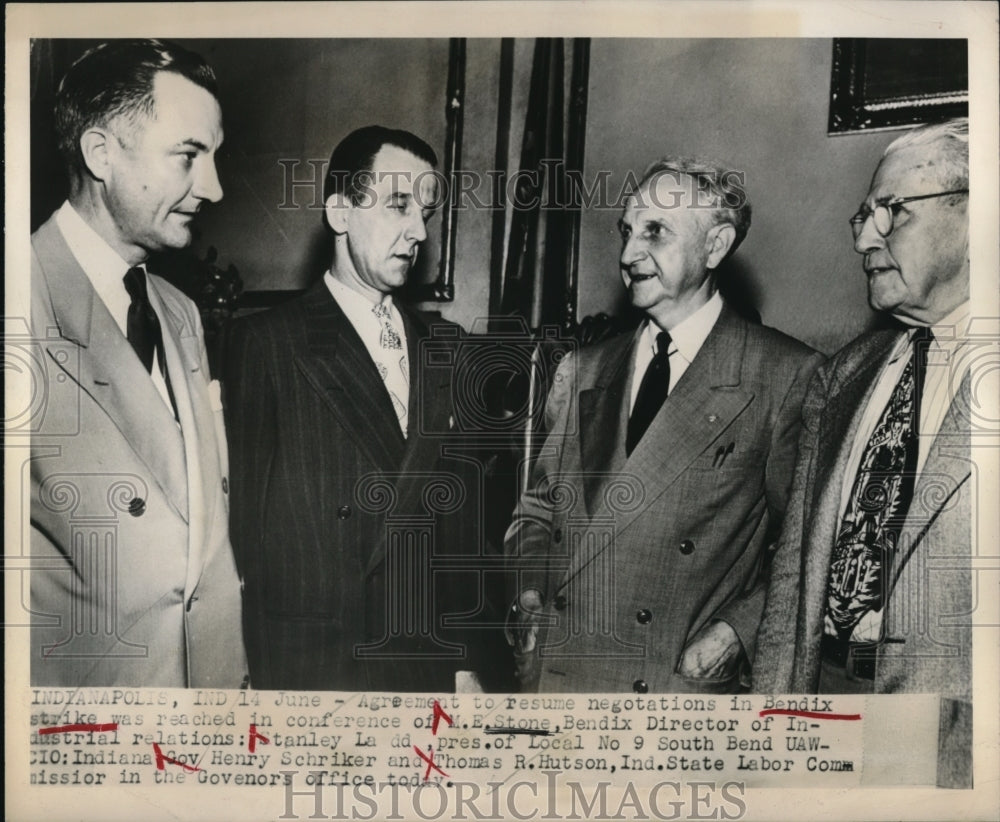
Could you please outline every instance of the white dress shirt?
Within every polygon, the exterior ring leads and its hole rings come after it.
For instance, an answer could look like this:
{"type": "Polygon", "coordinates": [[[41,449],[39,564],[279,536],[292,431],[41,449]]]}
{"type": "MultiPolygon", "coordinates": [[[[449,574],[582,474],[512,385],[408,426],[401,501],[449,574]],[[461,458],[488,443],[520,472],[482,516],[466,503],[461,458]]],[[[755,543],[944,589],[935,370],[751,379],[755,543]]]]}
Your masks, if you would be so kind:
{"type": "MultiPolygon", "coordinates": [[[[970,303],[965,302],[932,327],[933,339],[927,351],[927,366],[920,403],[917,474],[918,479],[924,467],[930,448],[957,393],[968,365],[961,362],[962,350],[968,342],[970,303]]],[[[857,430],[842,482],[839,519],[842,520],[852,495],[858,469],[866,447],[912,354],[912,339],[916,328],[909,330],[897,343],[881,373],[857,430]]],[[[862,618],[852,634],[852,641],[867,642],[879,639],[883,611],[869,611],[862,618]]]]}
{"type": "Polygon", "coordinates": [[[324,276],[324,281],[331,294],[361,339],[376,366],[384,366],[384,382],[391,401],[395,395],[403,409],[395,408],[403,435],[407,437],[407,422],[409,403],[409,374],[408,351],[403,320],[390,295],[384,296],[381,302],[389,310],[389,318],[399,335],[402,345],[401,351],[395,352],[381,348],[382,324],[372,310],[376,303],[368,297],[334,278],[331,272],[327,271],[324,276]]]}
{"type": "MultiPolygon", "coordinates": [[[[668,393],[673,390],[701,348],[719,318],[723,305],[722,297],[717,291],[706,303],[669,331],[671,338],[668,354],[670,369],[670,382],[668,393]]],[[[656,337],[662,330],[651,320],[647,320],[637,345],[634,359],[630,392],[630,414],[633,409],[643,377],[656,352],[656,337]]]]}
{"type": "MultiPolygon", "coordinates": [[[[67,200],[56,213],[56,223],[70,250],[121,331],[122,335],[127,337],[127,320],[131,299],[125,287],[123,279],[131,266],[94,231],[71,205],[67,200]]],[[[150,376],[158,392],[173,416],[174,411],[165,380],[160,370],[159,352],[155,350],[153,364],[150,376]]],[[[164,320],[160,316],[161,328],[164,320]]]]}

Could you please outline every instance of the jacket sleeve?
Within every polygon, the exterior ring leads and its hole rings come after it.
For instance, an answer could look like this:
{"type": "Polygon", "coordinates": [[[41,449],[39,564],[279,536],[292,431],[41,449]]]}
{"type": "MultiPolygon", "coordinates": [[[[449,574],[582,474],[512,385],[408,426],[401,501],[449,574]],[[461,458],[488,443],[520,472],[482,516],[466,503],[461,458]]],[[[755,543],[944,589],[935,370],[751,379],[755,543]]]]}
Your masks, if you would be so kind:
{"type": "Polygon", "coordinates": [[[260,633],[254,626],[259,624],[259,609],[265,600],[261,590],[264,544],[264,521],[271,464],[275,450],[278,427],[276,401],[276,388],[270,375],[266,346],[255,334],[253,325],[237,320],[229,328],[224,341],[222,362],[223,400],[229,447],[230,477],[230,535],[239,573],[244,582],[245,638],[250,659],[262,659],[257,646],[261,640],[260,633]]]}
{"type": "MultiPolygon", "coordinates": [[[[812,376],[824,358],[820,353],[814,353],[803,359],[787,391],[774,420],[765,472],[765,496],[769,519],[769,531],[776,536],[781,530],[787,511],[801,432],[802,408],[812,376]]],[[[755,656],[757,636],[765,604],[770,568],[767,552],[763,552],[761,558],[762,569],[746,594],[725,607],[717,616],[731,625],[739,638],[748,659],[753,660],[755,656]]]]}
{"type": "Polygon", "coordinates": [[[802,422],[798,450],[784,525],[773,554],[763,615],[757,637],[752,690],[758,693],[787,693],[792,691],[797,619],[800,608],[801,581],[803,577],[803,544],[805,540],[806,509],[816,478],[815,456],[817,451],[820,418],[826,402],[827,388],[826,368],[820,368],[811,381],[802,408],[802,422]]]}
{"type": "Polygon", "coordinates": [[[548,559],[555,501],[560,492],[555,485],[560,475],[567,435],[577,408],[576,397],[576,364],[573,354],[568,354],[557,368],[546,402],[545,415],[546,438],[541,450],[531,469],[527,489],[522,493],[504,540],[504,553],[517,581],[511,598],[515,601],[520,592],[532,589],[539,591],[545,600],[549,583],[548,559]]]}

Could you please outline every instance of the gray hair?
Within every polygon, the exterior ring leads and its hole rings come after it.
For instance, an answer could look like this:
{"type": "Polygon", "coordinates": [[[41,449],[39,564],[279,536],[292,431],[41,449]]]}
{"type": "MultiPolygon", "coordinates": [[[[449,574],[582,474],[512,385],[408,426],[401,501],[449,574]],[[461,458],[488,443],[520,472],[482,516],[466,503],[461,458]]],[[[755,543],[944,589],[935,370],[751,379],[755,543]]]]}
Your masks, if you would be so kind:
{"type": "Polygon", "coordinates": [[[649,164],[636,190],[643,188],[654,178],[666,175],[685,175],[694,180],[698,187],[698,193],[707,195],[710,204],[713,224],[727,223],[733,226],[736,236],[726,256],[733,254],[747,234],[751,223],[751,204],[745,188],[745,174],[726,167],[714,162],[698,158],[678,156],[668,156],[649,164]]]}
{"type": "Polygon", "coordinates": [[[917,128],[905,133],[891,143],[884,151],[883,158],[894,152],[905,149],[924,147],[931,149],[933,157],[941,162],[936,172],[940,183],[947,189],[960,189],[969,187],[969,156],[968,141],[969,121],[967,116],[917,128]]]}

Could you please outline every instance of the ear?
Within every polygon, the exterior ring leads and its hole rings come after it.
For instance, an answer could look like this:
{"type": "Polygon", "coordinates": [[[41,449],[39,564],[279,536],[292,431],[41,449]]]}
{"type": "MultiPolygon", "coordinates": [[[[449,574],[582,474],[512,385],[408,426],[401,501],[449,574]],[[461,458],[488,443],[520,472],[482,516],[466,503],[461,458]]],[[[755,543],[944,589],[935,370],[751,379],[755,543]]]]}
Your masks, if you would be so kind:
{"type": "Polygon", "coordinates": [[[92,176],[98,180],[104,181],[110,176],[111,168],[112,152],[118,147],[112,143],[116,140],[112,134],[104,129],[96,127],[86,130],[80,138],[80,147],[84,165],[92,176]]]}
{"type": "Polygon", "coordinates": [[[735,227],[728,223],[721,223],[713,226],[706,234],[706,241],[707,259],[706,264],[708,269],[715,269],[727,255],[735,240],[735,227]]]}
{"type": "Polygon", "coordinates": [[[325,203],[325,213],[327,221],[330,227],[335,233],[339,235],[347,233],[348,227],[348,216],[351,206],[349,199],[342,193],[336,193],[328,197],[325,203]]]}

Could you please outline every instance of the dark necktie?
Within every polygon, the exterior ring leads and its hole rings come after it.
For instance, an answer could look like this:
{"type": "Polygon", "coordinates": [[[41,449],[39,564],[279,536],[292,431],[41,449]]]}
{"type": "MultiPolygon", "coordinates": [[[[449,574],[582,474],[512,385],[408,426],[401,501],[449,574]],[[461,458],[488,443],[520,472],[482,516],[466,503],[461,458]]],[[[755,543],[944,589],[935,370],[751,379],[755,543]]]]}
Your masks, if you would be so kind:
{"type": "Polygon", "coordinates": [[[123,279],[125,287],[131,299],[127,315],[126,332],[127,339],[147,371],[151,373],[155,354],[168,391],[168,395],[176,417],[176,404],[167,370],[160,321],[149,300],[145,271],[140,267],[133,267],[128,270],[123,279]]]}
{"type": "Polygon", "coordinates": [[[163,364],[162,345],[162,333],[158,317],[149,301],[145,272],[141,267],[133,267],[128,270],[123,279],[125,287],[131,299],[127,317],[127,339],[147,371],[151,373],[154,359],[154,353],[159,354],[159,362],[163,364]]]}
{"type": "Polygon", "coordinates": [[[927,353],[932,337],[930,328],[921,328],[913,335],[911,356],[864,450],[833,551],[829,584],[827,614],[839,638],[848,640],[866,612],[881,610],[886,598],[885,583],[899,536],[913,497],[919,450],[918,425],[927,353]]]}
{"type": "Polygon", "coordinates": [[[656,336],[656,353],[650,362],[639,388],[628,425],[626,444],[626,453],[630,455],[659,411],[668,394],[670,379],[670,371],[668,354],[671,338],[668,332],[662,331],[656,336]]]}

